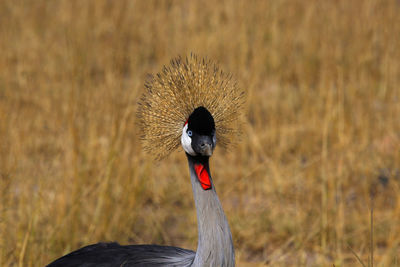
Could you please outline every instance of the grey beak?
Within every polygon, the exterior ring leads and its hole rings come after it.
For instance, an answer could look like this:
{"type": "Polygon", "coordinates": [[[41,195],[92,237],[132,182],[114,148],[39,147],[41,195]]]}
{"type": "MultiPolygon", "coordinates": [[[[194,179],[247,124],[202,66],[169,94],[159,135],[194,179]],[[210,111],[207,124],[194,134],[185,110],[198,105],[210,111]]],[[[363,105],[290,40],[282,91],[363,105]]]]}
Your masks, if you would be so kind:
{"type": "Polygon", "coordinates": [[[211,156],[213,151],[212,146],[213,145],[206,143],[208,144],[203,144],[201,147],[201,154],[204,156],[211,156]]]}
{"type": "Polygon", "coordinates": [[[202,136],[197,136],[197,137],[194,141],[194,145],[193,147],[196,152],[197,153],[204,156],[211,156],[214,148],[212,138],[209,136],[204,135],[202,136]]]}

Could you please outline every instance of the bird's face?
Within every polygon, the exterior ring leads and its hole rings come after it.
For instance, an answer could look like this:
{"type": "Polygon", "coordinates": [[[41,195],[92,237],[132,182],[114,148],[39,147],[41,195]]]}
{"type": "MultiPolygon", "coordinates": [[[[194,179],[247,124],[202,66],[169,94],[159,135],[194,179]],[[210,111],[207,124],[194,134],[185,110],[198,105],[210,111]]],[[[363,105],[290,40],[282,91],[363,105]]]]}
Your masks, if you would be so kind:
{"type": "Polygon", "coordinates": [[[215,125],[214,120],[210,112],[204,107],[200,106],[201,107],[196,108],[190,116],[184,126],[182,133],[181,142],[185,152],[193,156],[211,156],[216,145],[216,140],[215,125]]]}

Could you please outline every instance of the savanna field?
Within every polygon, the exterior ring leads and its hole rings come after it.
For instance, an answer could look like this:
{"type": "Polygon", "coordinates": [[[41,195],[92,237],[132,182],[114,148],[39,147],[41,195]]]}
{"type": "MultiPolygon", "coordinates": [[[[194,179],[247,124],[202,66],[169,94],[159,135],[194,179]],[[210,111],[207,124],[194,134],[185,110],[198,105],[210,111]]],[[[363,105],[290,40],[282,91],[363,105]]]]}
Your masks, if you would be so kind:
{"type": "Polygon", "coordinates": [[[148,243],[178,246],[195,250],[197,243],[197,222],[186,158],[181,148],[160,162],[152,160],[141,148],[136,113],[138,99],[143,92],[147,73],[156,73],[174,57],[188,55],[192,52],[216,61],[224,71],[231,73],[247,94],[242,114],[242,134],[228,150],[217,148],[211,160],[213,179],[230,225],[236,250],[237,266],[364,266],[377,266],[400,266],[400,1],[346,0],[208,1],[0,1],[0,266],[44,266],[56,258],[85,245],[102,241],[117,241],[122,244],[139,244],[148,243]]]}

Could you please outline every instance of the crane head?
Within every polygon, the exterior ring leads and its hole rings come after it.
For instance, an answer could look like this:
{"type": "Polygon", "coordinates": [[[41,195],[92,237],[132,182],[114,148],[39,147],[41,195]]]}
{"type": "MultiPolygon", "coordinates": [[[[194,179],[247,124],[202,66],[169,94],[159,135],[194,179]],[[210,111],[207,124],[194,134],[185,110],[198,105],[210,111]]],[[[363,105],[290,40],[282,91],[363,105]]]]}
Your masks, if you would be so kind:
{"type": "Polygon", "coordinates": [[[214,63],[210,60],[192,54],[188,57],[184,58],[179,57],[172,60],[170,65],[166,66],[158,74],[148,76],[145,85],[146,89],[138,103],[137,117],[139,126],[142,134],[141,139],[144,149],[156,159],[162,159],[181,145],[188,155],[211,156],[217,140],[220,147],[225,148],[230,144],[235,142],[235,138],[239,133],[240,124],[239,115],[244,102],[244,91],[238,87],[230,74],[224,72],[214,63]]]}
{"type": "Polygon", "coordinates": [[[182,130],[181,142],[184,149],[187,154],[194,156],[211,156],[214,149],[216,145],[216,135],[215,124],[214,119],[210,112],[203,106],[199,106],[191,113],[182,130]]]}

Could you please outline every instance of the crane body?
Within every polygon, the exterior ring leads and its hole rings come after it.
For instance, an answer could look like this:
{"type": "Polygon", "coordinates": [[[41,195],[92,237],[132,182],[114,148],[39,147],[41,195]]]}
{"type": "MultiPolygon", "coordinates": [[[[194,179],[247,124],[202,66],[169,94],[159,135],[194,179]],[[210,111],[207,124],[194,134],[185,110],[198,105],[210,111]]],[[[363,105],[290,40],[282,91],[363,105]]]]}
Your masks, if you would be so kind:
{"type": "Polygon", "coordinates": [[[116,243],[100,243],[87,246],[68,254],[52,263],[47,267],[66,267],[79,266],[90,267],[99,266],[103,267],[122,266],[191,266],[195,267],[206,266],[234,266],[234,251],[231,234],[228,223],[217,195],[211,178],[211,188],[205,191],[200,184],[194,165],[198,164],[202,164],[207,172],[210,173],[209,168],[208,157],[200,156],[192,156],[187,154],[191,180],[197,213],[198,225],[198,246],[196,252],[189,250],[170,246],[148,245],[129,245],[123,246],[116,243]]]}

